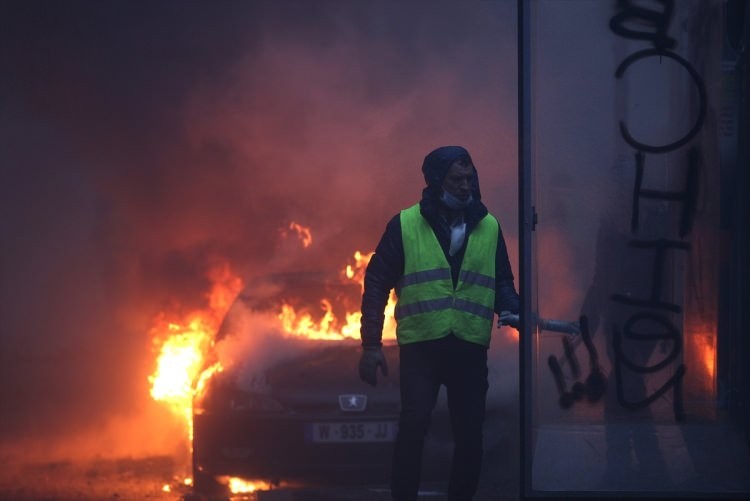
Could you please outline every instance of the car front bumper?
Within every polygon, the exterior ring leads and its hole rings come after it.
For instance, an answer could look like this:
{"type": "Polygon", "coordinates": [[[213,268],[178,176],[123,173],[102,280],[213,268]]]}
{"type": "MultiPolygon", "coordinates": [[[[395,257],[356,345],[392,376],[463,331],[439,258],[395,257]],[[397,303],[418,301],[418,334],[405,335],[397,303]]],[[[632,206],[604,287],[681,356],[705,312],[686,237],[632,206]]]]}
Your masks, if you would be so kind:
{"type": "Polygon", "coordinates": [[[284,413],[263,415],[245,412],[195,414],[194,421],[193,461],[195,476],[230,476],[274,482],[287,481],[299,481],[342,484],[370,482],[387,482],[390,476],[390,466],[397,423],[394,415],[331,414],[306,414],[284,413]]]}

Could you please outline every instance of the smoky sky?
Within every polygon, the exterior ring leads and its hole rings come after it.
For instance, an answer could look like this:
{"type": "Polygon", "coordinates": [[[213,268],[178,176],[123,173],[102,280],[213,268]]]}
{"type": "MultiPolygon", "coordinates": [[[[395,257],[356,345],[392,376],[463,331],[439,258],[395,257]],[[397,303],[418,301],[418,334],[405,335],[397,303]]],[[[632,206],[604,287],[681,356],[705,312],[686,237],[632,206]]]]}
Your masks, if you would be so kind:
{"type": "Polygon", "coordinates": [[[247,284],[265,272],[342,269],[355,250],[372,251],[389,217],[418,199],[424,183],[419,169],[424,156],[437,145],[459,144],[469,148],[479,171],[484,200],[504,225],[511,249],[515,238],[515,2],[329,2],[325,1],[159,2],[19,2],[0,3],[0,161],[2,165],[2,273],[0,289],[0,391],[2,402],[0,436],[43,437],[64,430],[91,430],[113,416],[137,415],[148,395],[147,376],[154,367],[148,328],[155,314],[176,304],[183,308],[204,307],[208,268],[218,261],[228,262],[247,284]],[[314,243],[308,250],[284,239],[280,231],[293,221],[311,228],[314,243]]]}

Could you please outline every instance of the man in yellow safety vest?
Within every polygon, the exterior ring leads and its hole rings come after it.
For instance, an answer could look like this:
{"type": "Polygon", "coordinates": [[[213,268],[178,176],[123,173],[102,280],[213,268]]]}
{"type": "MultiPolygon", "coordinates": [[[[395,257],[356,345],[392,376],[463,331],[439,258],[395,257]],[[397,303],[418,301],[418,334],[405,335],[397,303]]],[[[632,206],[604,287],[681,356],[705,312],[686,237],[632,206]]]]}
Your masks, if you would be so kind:
{"type": "Polygon", "coordinates": [[[443,146],[425,156],[422,170],[426,183],[421,201],[395,215],[388,224],[366,271],[362,304],[361,336],[363,349],[359,367],[360,379],[376,386],[378,367],[385,376],[388,367],[381,346],[384,311],[391,288],[396,289],[398,300],[395,312],[400,358],[401,409],[392,465],[391,492],[395,501],[416,501],[419,487],[424,440],[441,385],[445,385],[454,438],[454,451],[448,488],[450,501],[470,501],[476,492],[482,464],[482,429],[488,385],[487,352],[495,314],[518,313],[519,302],[501,228],[482,202],[476,169],[467,150],[459,146],[443,146]]]}

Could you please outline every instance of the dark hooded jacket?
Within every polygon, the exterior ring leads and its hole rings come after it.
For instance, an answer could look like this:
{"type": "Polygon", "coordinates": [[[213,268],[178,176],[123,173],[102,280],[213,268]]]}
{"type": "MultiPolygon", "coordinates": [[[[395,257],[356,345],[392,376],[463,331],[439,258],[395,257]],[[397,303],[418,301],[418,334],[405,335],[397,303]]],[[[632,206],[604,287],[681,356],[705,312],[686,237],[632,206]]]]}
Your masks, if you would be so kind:
{"type": "MultiPolygon", "coordinates": [[[[461,249],[452,256],[449,254],[450,240],[449,211],[440,199],[442,192],[442,181],[450,166],[458,159],[465,158],[471,162],[468,152],[460,146],[449,146],[436,149],[426,157],[422,168],[427,185],[423,191],[420,207],[421,214],[430,224],[450,265],[454,286],[457,282],[469,234],[489,212],[482,202],[475,168],[475,183],[472,189],[472,201],[463,211],[466,233],[461,249]]],[[[405,261],[400,218],[399,213],[390,220],[370,261],[366,271],[362,301],[361,336],[363,346],[380,346],[384,319],[384,311],[391,289],[395,288],[403,274],[405,261]]],[[[506,310],[518,313],[519,299],[514,286],[514,280],[502,231],[499,227],[496,257],[496,284],[495,313],[506,310]]]]}

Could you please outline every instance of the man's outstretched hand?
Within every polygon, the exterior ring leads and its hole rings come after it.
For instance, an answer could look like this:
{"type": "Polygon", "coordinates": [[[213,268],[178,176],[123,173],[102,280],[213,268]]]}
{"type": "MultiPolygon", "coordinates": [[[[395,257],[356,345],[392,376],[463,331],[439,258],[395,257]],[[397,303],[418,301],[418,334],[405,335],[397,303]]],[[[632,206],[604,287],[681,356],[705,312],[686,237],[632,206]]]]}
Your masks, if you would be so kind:
{"type": "Polygon", "coordinates": [[[363,349],[359,364],[359,371],[360,379],[372,386],[376,386],[377,382],[377,368],[380,367],[383,376],[387,376],[388,373],[387,364],[385,357],[380,346],[363,347],[363,349]]]}
{"type": "Polygon", "coordinates": [[[514,314],[509,311],[502,311],[499,316],[498,321],[498,327],[509,326],[518,329],[520,324],[519,316],[518,314],[514,314]]]}

